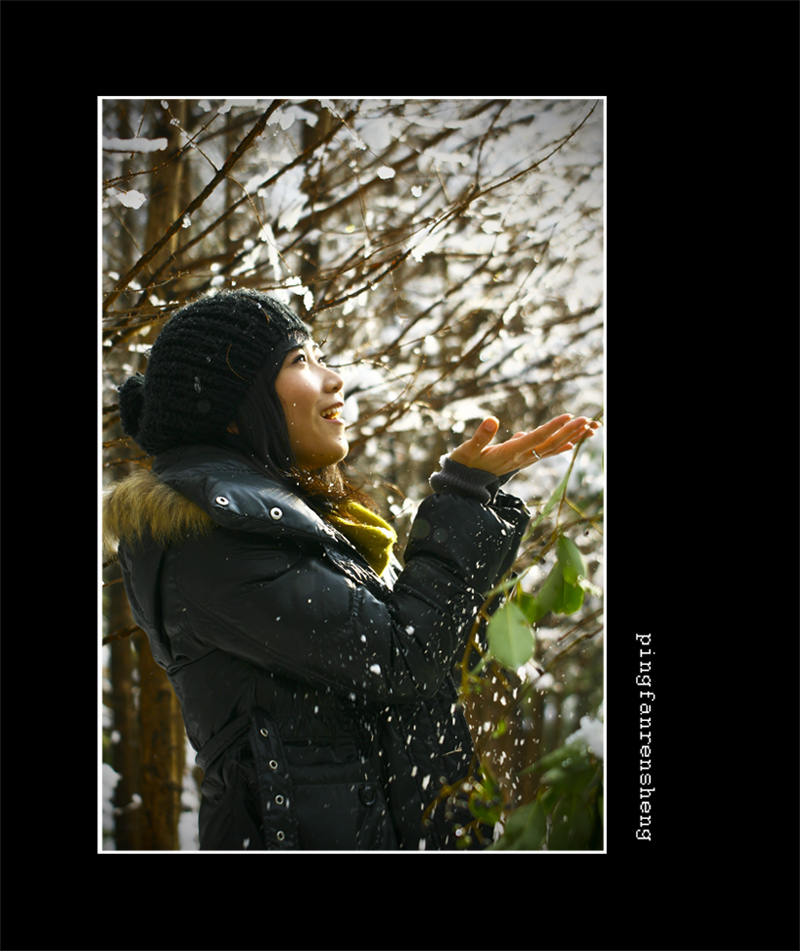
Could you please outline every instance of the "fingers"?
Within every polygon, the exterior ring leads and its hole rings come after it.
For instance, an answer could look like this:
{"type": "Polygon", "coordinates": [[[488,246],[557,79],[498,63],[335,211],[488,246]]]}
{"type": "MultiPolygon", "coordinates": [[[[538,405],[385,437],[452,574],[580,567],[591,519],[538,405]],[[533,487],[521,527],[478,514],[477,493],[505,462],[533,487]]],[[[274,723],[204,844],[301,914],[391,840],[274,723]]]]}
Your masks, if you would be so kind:
{"type": "Polygon", "coordinates": [[[494,417],[488,417],[482,423],[471,439],[462,444],[450,454],[451,459],[468,466],[476,466],[486,448],[492,441],[499,428],[499,421],[494,417]]]}
{"type": "Polygon", "coordinates": [[[525,461],[522,465],[528,465],[546,456],[552,456],[573,449],[576,444],[593,435],[599,424],[584,417],[573,417],[568,414],[563,414],[529,433],[518,433],[507,442],[514,445],[517,453],[524,458],[528,457],[531,461],[525,461]]]}
{"type": "Polygon", "coordinates": [[[478,428],[473,437],[463,446],[476,455],[480,455],[487,446],[491,443],[499,429],[499,421],[494,417],[487,417],[478,428]]]}
{"type": "Polygon", "coordinates": [[[572,419],[560,428],[540,444],[535,444],[533,448],[541,456],[558,454],[573,449],[577,443],[591,437],[599,426],[598,421],[591,421],[582,416],[572,419]]]}
{"type": "Polygon", "coordinates": [[[529,435],[540,443],[542,443],[549,438],[575,418],[570,414],[563,414],[556,417],[547,423],[532,431],[529,435]]]}
{"type": "Polygon", "coordinates": [[[492,441],[499,428],[499,421],[494,417],[487,417],[483,422],[476,432],[472,440],[473,444],[481,450],[492,441]]]}
{"type": "Polygon", "coordinates": [[[546,456],[552,456],[573,449],[579,442],[591,437],[599,426],[598,422],[589,420],[585,417],[573,417],[569,414],[562,414],[530,433],[518,432],[505,441],[494,446],[490,445],[499,430],[499,421],[494,417],[486,418],[472,437],[450,453],[451,459],[471,467],[483,469],[501,475],[529,466],[546,456]]]}

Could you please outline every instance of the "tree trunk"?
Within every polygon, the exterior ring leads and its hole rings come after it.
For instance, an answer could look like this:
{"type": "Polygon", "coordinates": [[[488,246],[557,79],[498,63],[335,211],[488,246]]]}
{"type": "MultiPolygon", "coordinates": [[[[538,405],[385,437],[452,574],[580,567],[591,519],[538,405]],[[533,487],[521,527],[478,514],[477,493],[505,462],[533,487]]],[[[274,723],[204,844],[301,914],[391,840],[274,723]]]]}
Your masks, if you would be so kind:
{"type": "MultiPolygon", "coordinates": [[[[141,773],[142,817],[142,850],[177,850],[184,760],[184,730],[179,703],[164,671],[154,663],[147,639],[143,637],[139,644],[141,773]]],[[[181,186],[183,177],[183,163],[180,157],[174,157],[181,143],[178,130],[165,110],[156,132],[168,138],[169,144],[167,153],[172,159],[153,172],[146,239],[147,246],[151,247],[176,219],[180,211],[181,186]]],[[[172,100],[168,108],[183,128],[186,123],[186,103],[182,100],[172,100]]],[[[150,267],[154,271],[178,244],[176,235],[151,262],[150,267]]],[[[161,327],[154,326],[139,337],[143,342],[152,343],[161,327]]]]}
{"type": "Polygon", "coordinates": [[[181,809],[182,782],[184,765],[184,730],[179,703],[163,669],[155,664],[147,640],[142,638],[139,651],[139,668],[141,680],[140,715],[142,822],[141,849],[146,850],[179,850],[178,825],[181,809]]]}
{"type": "MultiPolygon", "coordinates": [[[[113,767],[120,777],[114,793],[115,823],[115,849],[121,851],[139,850],[141,846],[140,775],[139,726],[134,695],[134,675],[136,659],[130,637],[124,637],[110,644],[110,664],[111,700],[115,737],[113,748],[113,767]]],[[[110,632],[129,628],[133,623],[123,585],[119,583],[108,588],[110,632]]]]}

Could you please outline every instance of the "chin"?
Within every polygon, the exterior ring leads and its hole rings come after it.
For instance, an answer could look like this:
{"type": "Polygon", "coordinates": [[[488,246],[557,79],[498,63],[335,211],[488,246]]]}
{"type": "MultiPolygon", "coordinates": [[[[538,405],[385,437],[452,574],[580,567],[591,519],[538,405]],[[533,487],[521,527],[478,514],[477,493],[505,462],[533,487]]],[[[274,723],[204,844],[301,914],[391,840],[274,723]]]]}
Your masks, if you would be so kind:
{"type": "Polygon", "coordinates": [[[311,460],[306,464],[301,463],[301,467],[311,471],[320,471],[331,466],[335,466],[342,462],[347,456],[349,447],[347,446],[338,451],[323,455],[318,456],[311,460]]]}
{"type": "Polygon", "coordinates": [[[340,463],[347,457],[349,450],[349,443],[344,439],[342,444],[340,444],[329,464],[334,465],[340,463]]]}

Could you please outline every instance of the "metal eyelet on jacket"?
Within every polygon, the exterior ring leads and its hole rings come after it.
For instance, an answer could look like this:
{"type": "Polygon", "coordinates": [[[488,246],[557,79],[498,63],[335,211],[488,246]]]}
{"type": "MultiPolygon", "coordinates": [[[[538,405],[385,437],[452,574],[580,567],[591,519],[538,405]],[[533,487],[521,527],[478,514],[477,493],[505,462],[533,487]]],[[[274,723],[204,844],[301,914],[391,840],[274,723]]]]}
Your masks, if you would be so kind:
{"type": "Polygon", "coordinates": [[[275,800],[276,804],[281,805],[283,805],[284,801],[284,797],[281,795],[276,795],[275,800]]]}
{"type": "Polygon", "coordinates": [[[276,836],[279,841],[283,841],[285,837],[284,833],[282,831],[278,831],[276,835],[276,836]]]}
{"type": "Polygon", "coordinates": [[[261,736],[262,734],[265,738],[266,737],[268,736],[268,732],[267,729],[262,727],[260,730],[261,736]]]}
{"type": "Polygon", "coordinates": [[[360,800],[363,804],[368,806],[374,804],[377,798],[377,794],[374,786],[370,784],[365,784],[360,786],[358,791],[360,800]]]}
{"type": "Polygon", "coordinates": [[[272,519],[277,521],[281,519],[283,515],[282,509],[278,507],[274,507],[270,509],[270,515],[272,519]]]}
{"type": "Polygon", "coordinates": [[[274,760],[270,760],[269,763],[270,768],[274,769],[275,771],[278,767],[278,763],[274,760]]]}
{"type": "Polygon", "coordinates": [[[226,497],[222,496],[218,496],[214,499],[216,503],[221,506],[229,506],[229,501],[226,497]]]}

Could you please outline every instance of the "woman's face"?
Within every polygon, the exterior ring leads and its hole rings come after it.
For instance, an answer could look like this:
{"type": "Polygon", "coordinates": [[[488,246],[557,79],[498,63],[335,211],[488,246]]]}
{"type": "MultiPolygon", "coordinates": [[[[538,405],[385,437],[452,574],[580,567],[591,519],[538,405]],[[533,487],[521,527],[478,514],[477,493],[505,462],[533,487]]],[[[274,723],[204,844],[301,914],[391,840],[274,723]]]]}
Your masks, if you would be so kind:
{"type": "Polygon", "coordinates": [[[314,470],[340,462],[348,453],[348,444],[345,434],[346,424],[339,416],[344,400],[342,378],[334,371],[325,366],[318,347],[311,340],[303,346],[289,351],[275,381],[275,389],[283,408],[291,444],[299,467],[308,470],[314,470]]]}

